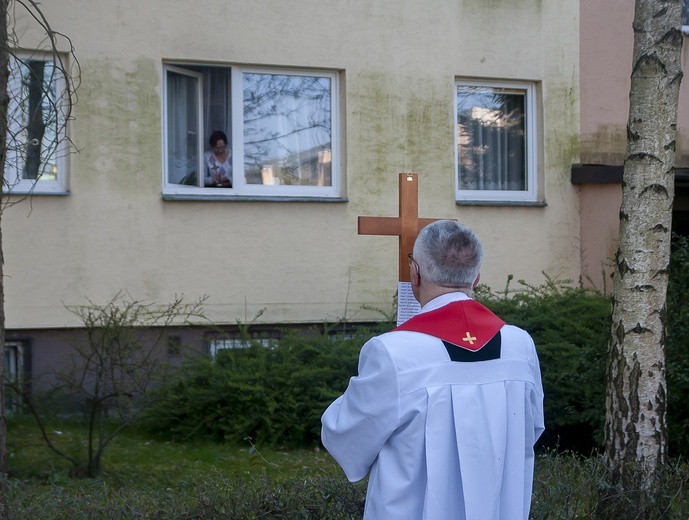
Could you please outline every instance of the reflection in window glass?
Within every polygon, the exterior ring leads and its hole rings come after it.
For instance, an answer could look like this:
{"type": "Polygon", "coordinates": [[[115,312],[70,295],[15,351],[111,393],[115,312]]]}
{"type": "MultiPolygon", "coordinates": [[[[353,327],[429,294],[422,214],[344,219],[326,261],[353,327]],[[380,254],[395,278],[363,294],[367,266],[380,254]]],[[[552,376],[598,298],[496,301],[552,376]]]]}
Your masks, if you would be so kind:
{"type": "Polygon", "coordinates": [[[244,141],[244,173],[247,184],[314,186],[332,186],[331,165],[331,79],[326,77],[253,73],[245,73],[243,77],[244,141]]]}
{"type": "Polygon", "coordinates": [[[40,59],[21,59],[14,57],[10,61],[10,72],[8,86],[10,100],[8,108],[8,139],[7,146],[6,179],[11,185],[21,179],[35,181],[56,180],[58,175],[57,149],[60,135],[60,125],[57,92],[56,70],[53,61],[40,59]]]}
{"type": "Polygon", "coordinates": [[[524,191],[528,189],[525,119],[526,108],[526,90],[483,86],[457,85],[457,110],[458,184],[459,190],[467,190],[524,191]]]}

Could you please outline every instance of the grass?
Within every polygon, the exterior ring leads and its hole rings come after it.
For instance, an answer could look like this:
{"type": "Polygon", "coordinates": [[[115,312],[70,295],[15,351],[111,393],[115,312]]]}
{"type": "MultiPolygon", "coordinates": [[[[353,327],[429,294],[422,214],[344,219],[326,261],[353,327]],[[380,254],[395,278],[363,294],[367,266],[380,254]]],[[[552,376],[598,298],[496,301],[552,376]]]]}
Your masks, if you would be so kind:
{"type": "MultiPolygon", "coordinates": [[[[9,510],[3,520],[33,518],[45,520],[138,519],[182,520],[283,518],[288,519],[342,519],[361,518],[366,482],[348,483],[341,470],[327,452],[321,449],[287,451],[253,446],[248,439],[245,445],[235,446],[209,442],[177,443],[154,438],[133,430],[123,432],[106,451],[103,462],[104,475],[97,479],[79,479],[70,477],[70,464],[48,451],[31,420],[13,418],[8,425],[9,510]]],[[[596,456],[587,457],[549,452],[537,458],[531,516],[533,520],[601,518],[611,520],[621,518],[685,520],[689,517],[689,502],[686,497],[689,486],[689,467],[678,460],[659,473],[661,492],[654,495],[618,492],[610,483],[602,460],[596,456]],[[607,500],[611,504],[607,510],[600,510],[607,500]]],[[[82,432],[74,422],[51,427],[51,437],[70,453],[85,449],[82,432]]]]}
{"type": "MultiPolygon", "coordinates": [[[[31,518],[48,520],[59,519],[190,519],[321,518],[344,519],[361,517],[361,505],[365,492],[365,483],[349,485],[337,464],[324,449],[282,451],[284,450],[256,447],[248,439],[245,445],[236,446],[205,442],[179,443],[158,439],[133,430],[123,431],[106,450],[103,460],[103,475],[97,479],[71,478],[71,464],[46,448],[35,425],[27,418],[13,418],[8,425],[8,470],[10,483],[8,520],[31,518]]],[[[50,428],[50,437],[71,456],[85,449],[84,430],[74,423],[63,423],[50,428]]]]}
{"type": "MultiPolygon", "coordinates": [[[[264,476],[271,478],[311,477],[325,475],[335,476],[341,474],[339,467],[326,451],[321,449],[288,451],[254,446],[249,438],[242,447],[206,441],[179,443],[158,439],[134,430],[123,430],[106,449],[103,458],[104,473],[99,480],[115,487],[157,488],[196,478],[201,478],[212,473],[228,478],[242,476],[264,476]]],[[[8,422],[8,472],[10,477],[16,480],[66,485],[71,483],[71,464],[48,449],[33,422],[28,418],[15,418],[8,422]]],[[[62,423],[50,429],[51,440],[72,456],[82,451],[81,458],[85,457],[85,430],[75,423],[62,423]]]]}
{"type": "Polygon", "coordinates": [[[659,470],[656,477],[658,483],[657,491],[647,492],[637,489],[622,490],[611,482],[610,475],[601,456],[582,457],[572,453],[559,454],[551,450],[537,457],[534,479],[534,491],[531,509],[531,519],[538,520],[560,519],[567,520],[594,518],[604,520],[632,519],[657,520],[687,520],[689,516],[689,503],[686,499],[689,489],[689,466],[681,461],[674,461],[659,470]]]}

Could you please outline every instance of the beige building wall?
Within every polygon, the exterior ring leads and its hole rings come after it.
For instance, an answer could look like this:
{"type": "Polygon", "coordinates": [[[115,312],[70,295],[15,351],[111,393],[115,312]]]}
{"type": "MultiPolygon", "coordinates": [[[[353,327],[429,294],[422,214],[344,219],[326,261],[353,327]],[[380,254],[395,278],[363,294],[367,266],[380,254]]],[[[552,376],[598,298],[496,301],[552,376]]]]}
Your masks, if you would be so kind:
{"type": "MultiPolygon", "coordinates": [[[[579,7],[577,2],[454,0],[392,0],[343,2],[338,0],[261,1],[63,0],[40,4],[54,28],[70,37],[83,73],[69,133],[80,152],[69,157],[68,196],[36,196],[4,211],[3,218],[7,328],[13,329],[52,328],[79,324],[64,306],[105,302],[121,290],[146,301],[170,302],[177,293],[191,299],[207,294],[207,317],[218,324],[249,320],[262,311],[259,321],[270,323],[378,319],[377,309],[390,312],[397,283],[397,239],[389,237],[357,236],[358,215],[396,216],[398,172],[419,172],[419,216],[457,219],[474,228],[483,239],[486,253],[482,281],[499,290],[510,274],[535,284],[543,281],[542,271],[553,277],[576,279],[580,273],[579,206],[577,191],[570,183],[570,165],[579,161],[579,7]],[[164,59],[337,70],[340,77],[343,190],[344,202],[244,201],[167,201],[162,199],[162,76],[164,59]],[[454,195],[454,82],[457,77],[525,80],[538,83],[540,205],[457,205],[454,195]]],[[[28,43],[33,35],[27,18],[16,20],[28,43]]],[[[588,141],[599,130],[587,126],[588,141]]]]}

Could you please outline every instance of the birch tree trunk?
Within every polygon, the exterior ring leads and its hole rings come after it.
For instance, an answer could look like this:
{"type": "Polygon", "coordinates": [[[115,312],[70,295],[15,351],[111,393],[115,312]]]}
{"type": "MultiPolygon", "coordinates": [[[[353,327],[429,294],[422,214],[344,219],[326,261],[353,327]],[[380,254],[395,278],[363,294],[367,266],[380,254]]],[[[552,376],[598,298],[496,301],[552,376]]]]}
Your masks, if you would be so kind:
{"type": "Polygon", "coordinates": [[[635,0],[633,69],[631,77],[630,110],[627,130],[628,142],[624,165],[623,196],[620,214],[620,232],[613,286],[611,338],[608,351],[605,439],[605,457],[620,483],[628,482],[629,470],[643,468],[643,476],[636,484],[647,490],[652,488],[652,472],[667,461],[667,450],[665,360],[666,300],[674,191],[675,140],[680,82],[682,77],[680,59],[683,36],[681,32],[681,0],[635,0]]]}

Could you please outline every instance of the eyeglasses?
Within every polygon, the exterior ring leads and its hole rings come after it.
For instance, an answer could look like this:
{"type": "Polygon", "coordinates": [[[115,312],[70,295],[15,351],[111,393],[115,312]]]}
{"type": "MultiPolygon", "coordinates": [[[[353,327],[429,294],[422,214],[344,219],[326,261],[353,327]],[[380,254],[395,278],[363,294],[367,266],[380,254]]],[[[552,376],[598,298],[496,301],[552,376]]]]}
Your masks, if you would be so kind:
{"type": "Polygon", "coordinates": [[[420,269],[418,264],[413,257],[411,253],[408,254],[409,266],[411,269],[413,263],[414,264],[416,265],[417,274],[420,273],[420,269]]]}

